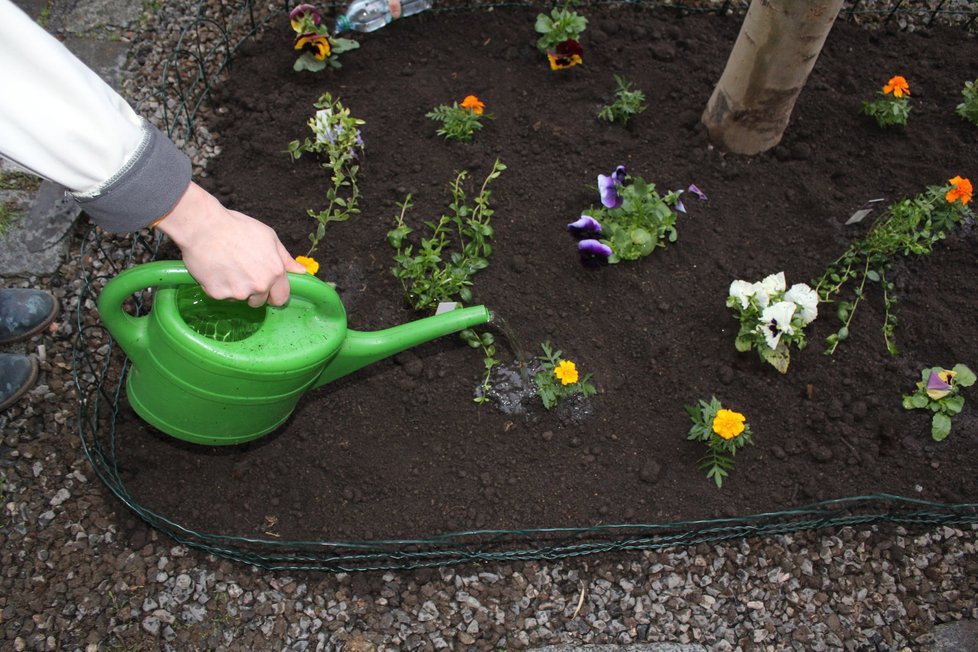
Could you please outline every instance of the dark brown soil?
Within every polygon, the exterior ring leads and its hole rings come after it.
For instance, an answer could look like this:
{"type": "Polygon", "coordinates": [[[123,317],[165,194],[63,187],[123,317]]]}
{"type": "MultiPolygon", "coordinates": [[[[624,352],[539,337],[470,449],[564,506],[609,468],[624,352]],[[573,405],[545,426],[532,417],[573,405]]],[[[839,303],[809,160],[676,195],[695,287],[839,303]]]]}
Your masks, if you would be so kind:
{"type": "Polygon", "coordinates": [[[483,372],[481,356],[451,335],[307,394],[286,427],[251,444],[224,449],[188,445],[146,428],[126,407],[119,419],[119,461],[135,500],[185,526],[206,532],[292,539],[367,539],[429,535],[478,528],[506,529],[687,520],[781,510],[813,501],[882,492],[956,503],[978,499],[978,391],[965,389],[966,405],[943,444],[931,441],[928,414],[900,407],[923,367],[964,363],[978,370],[978,235],[969,223],[926,258],[897,261],[899,358],[888,355],[881,336],[882,300],[874,293],[855,318],[852,337],[832,356],[823,355],[823,339],[838,327],[832,306],[825,306],[786,376],[733,346],[737,323],[724,301],[732,279],[758,280],[782,269],[790,283],[813,281],[866,227],[842,224],[869,199],[908,197],[957,174],[977,180],[978,129],[953,114],[964,82],[978,76],[978,41],[959,30],[939,28],[911,34],[836,24],[800,100],[781,146],[753,158],[725,155],[709,146],[698,120],[736,37],[741,19],[626,8],[588,9],[584,66],[553,73],[534,46],[533,9],[421,15],[362,37],[362,49],[343,55],[343,70],[295,74],[286,19],[236,57],[229,81],[216,94],[216,131],[224,148],[205,184],[232,207],[270,222],[294,254],[305,253],[313,224],[305,209],[322,209],[328,176],[309,156],[293,164],[284,151],[289,140],[305,137],[317,96],[328,90],[365,122],[361,217],[330,227],[320,253],[320,277],[337,283],[355,330],[375,330],[415,319],[392,272],[392,250],[385,240],[399,201],[413,193],[412,225],[439,215],[448,204],[448,183],[461,168],[480,182],[497,156],[509,167],[493,188],[495,247],[489,267],[475,278],[475,298],[506,320],[522,348],[535,355],[547,339],[595,377],[592,414],[577,425],[535,403],[527,414],[511,416],[471,400],[483,372]],[[596,202],[595,178],[620,164],[664,190],[698,184],[710,201],[688,200],[677,242],[641,261],[593,270],[581,266],[565,226],[596,202]],[[682,406],[712,396],[748,416],[756,441],[737,456],[735,472],[719,491],[696,465],[705,450],[685,437],[691,424],[682,406]],[[443,141],[426,111],[476,93],[494,118],[471,144],[443,141]],[[906,76],[913,92],[909,126],[883,132],[858,110],[894,73],[906,76]],[[594,117],[614,91],[614,73],[646,92],[650,108],[625,129],[594,117]]]}

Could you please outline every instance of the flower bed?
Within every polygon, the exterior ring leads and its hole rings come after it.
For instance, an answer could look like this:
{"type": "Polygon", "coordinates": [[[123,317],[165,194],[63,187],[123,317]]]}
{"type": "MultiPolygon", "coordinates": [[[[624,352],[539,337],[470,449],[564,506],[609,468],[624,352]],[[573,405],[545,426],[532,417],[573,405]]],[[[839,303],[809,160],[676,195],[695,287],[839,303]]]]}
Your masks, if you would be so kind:
{"type": "Polygon", "coordinates": [[[582,65],[553,71],[536,46],[533,9],[415,16],[360,38],[361,48],[344,53],[342,69],[294,73],[288,19],[237,55],[229,82],[216,91],[213,126],[224,149],[205,183],[233,207],[270,221],[294,254],[306,254],[316,223],[306,212],[326,206],[329,177],[312,155],[293,162],[287,144],[306,137],[315,102],[327,91],[360,119],[364,148],[358,172],[359,215],[328,226],[315,254],[321,278],[336,282],[355,330],[375,330],[421,317],[407,306],[387,238],[407,194],[413,199],[404,219],[414,227],[445,212],[458,171],[468,171],[472,197],[498,158],[508,167],[492,185],[493,235],[489,266],[473,276],[473,303],[483,303],[504,320],[511,339],[496,336],[496,357],[511,367],[516,353],[535,357],[544,341],[565,352],[598,390],[582,410],[547,410],[537,401],[517,415],[472,400],[485,375],[483,356],[454,336],[432,342],[308,394],[284,428],[250,445],[220,450],[186,445],[151,431],[126,410],[118,418],[119,463],[138,502],[194,530],[289,539],[360,539],[429,535],[476,528],[522,528],[658,522],[775,511],[818,500],[882,492],[958,504],[975,498],[978,418],[971,389],[947,439],[935,443],[928,414],[902,407],[926,367],[978,366],[974,223],[956,228],[928,257],[896,258],[889,277],[898,299],[894,357],[883,340],[884,300],[870,291],[833,356],[824,355],[825,340],[840,328],[831,304],[806,329],[808,348],[794,352],[786,375],[735,345],[739,324],[726,302],[732,280],[759,280],[782,270],[791,283],[817,280],[881,212],[854,226],[844,223],[870,200],[897,201],[958,175],[974,179],[978,129],[954,114],[965,81],[956,62],[978,60],[978,43],[961,31],[939,28],[922,33],[866,32],[841,22],[834,27],[780,146],[754,158],[725,155],[709,146],[698,121],[737,34],[738,20],[623,7],[588,10],[582,65]],[[703,202],[684,196],[687,213],[676,216],[676,240],[640,259],[595,268],[582,266],[566,226],[599,202],[596,178],[619,165],[665,192],[695,184],[709,199],[703,202]],[[749,420],[753,444],[737,450],[736,467],[719,488],[699,467],[704,444],[687,438],[692,423],[685,407],[712,396],[749,420]],[[883,129],[861,112],[861,102],[897,72],[910,81],[912,109],[906,127],[883,129]],[[491,116],[468,142],[445,140],[426,113],[476,95],[491,116]],[[648,109],[622,125],[596,117],[618,89],[615,74],[644,92],[648,109]]]}

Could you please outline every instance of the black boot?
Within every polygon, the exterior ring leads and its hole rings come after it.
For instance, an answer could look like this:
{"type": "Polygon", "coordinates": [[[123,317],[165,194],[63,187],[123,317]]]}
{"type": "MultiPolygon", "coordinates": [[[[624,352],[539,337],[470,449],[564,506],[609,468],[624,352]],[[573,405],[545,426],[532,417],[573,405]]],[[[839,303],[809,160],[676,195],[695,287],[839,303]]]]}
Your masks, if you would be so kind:
{"type": "Polygon", "coordinates": [[[37,378],[38,372],[37,361],[25,355],[0,353],[0,412],[4,411],[22,397],[34,384],[37,378]]]}
{"type": "Polygon", "coordinates": [[[50,324],[58,314],[59,305],[50,293],[36,289],[0,288],[0,345],[25,339],[38,333],[50,324]]]}

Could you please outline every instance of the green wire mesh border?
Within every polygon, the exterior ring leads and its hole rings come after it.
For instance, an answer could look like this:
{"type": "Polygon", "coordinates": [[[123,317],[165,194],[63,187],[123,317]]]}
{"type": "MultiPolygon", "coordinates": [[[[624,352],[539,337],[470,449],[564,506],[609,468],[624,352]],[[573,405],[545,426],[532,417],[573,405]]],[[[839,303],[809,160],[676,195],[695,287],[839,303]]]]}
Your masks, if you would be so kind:
{"type": "MultiPolygon", "coordinates": [[[[180,543],[227,559],[272,570],[312,570],[334,572],[407,569],[469,563],[559,559],[591,554],[683,546],[841,526],[861,526],[883,523],[908,526],[964,526],[978,524],[978,503],[945,504],[882,493],[836,499],[784,510],[729,518],[650,524],[633,523],[561,528],[462,531],[424,538],[363,541],[295,541],[242,537],[194,531],[138,503],[128,491],[117,458],[116,418],[125,407],[124,384],[129,362],[100,323],[94,309],[97,296],[108,280],[130,266],[155,259],[162,240],[142,232],[126,237],[110,236],[93,227],[84,235],[80,249],[81,298],[76,315],[76,337],[73,347],[73,380],[80,398],[77,418],[81,446],[97,476],[115,496],[151,526],[180,543]]],[[[261,14],[252,0],[242,0],[236,10],[228,10],[220,17],[205,15],[202,1],[195,16],[182,31],[178,44],[165,64],[159,86],[151,92],[163,109],[163,125],[177,141],[197,138],[200,114],[210,91],[232,63],[235,51],[269,22],[288,10],[288,2],[261,14]]],[[[970,0],[971,13],[944,9],[944,0],[907,7],[899,0],[887,11],[859,11],[860,0],[853,0],[842,15],[885,21],[902,12],[926,15],[930,22],[944,13],[970,30],[978,16],[978,0],[970,0]]],[[[654,1],[618,3],[725,13],[743,12],[749,3],[722,0],[714,2],[667,3],[654,1]]],[[[439,3],[441,11],[458,11],[507,6],[544,6],[540,3],[489,3],[466,0],[439,3]]],[[[132,298],[132,313],[143,314],[142,295],[132,298]]],[[[599,1],[586,5],[613,4],[599,1]]]]}

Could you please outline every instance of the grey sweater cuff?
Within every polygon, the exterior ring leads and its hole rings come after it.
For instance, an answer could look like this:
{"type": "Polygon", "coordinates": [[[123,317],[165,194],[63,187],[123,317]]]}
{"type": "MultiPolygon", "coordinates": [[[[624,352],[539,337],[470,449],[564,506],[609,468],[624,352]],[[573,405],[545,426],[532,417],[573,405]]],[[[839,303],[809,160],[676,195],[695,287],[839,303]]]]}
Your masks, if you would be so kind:
{"type": "Polygon", "coordinates": [[[145,136],[137,151],[125,167],[112,178],[93,196],[74,196],[84,212],[88,214],[95,223],[107,230],[115,232],[129,232],[141,229],[169,212],[183,196],[191,182],[192,168],[190,158],[179,150],[172,141],[154,126],[144,121],[145,136]]]}

